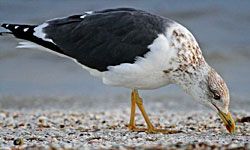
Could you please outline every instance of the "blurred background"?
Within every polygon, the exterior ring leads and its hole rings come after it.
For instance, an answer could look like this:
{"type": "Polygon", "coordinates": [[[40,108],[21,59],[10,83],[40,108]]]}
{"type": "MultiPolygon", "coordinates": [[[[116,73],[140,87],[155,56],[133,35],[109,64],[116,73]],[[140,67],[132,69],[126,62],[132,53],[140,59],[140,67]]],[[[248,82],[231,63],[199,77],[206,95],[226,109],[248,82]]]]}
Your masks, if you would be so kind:
{"type": "MultiPolygon", "coordinates": [[[[238,1],[236,4],[234,0],[220,1],[200,1],[188,0],[190,1],[140,0],[136,1],[132,0],[70,0],[62,0],[58,1],[44,0],[0,0],[0,23],[18,23],[39,24],[46,20],[54,18],[68,16],[74,14],[80,14],[85,11],[96,10],[119,7],[131,7],[141,9],[173,19],[187,27],[194,35],[198,41],[202,49],[208,63],[216,69],[223,77],[227,83],[231,93],[231,110],[250,111],[250,22],[250,1],[238,1]]],[[[129,108],[130,104],[130,89],[111,87],[102,84],[101,80],[94,78],[86,71],[72,61],[49,53],[33,49],[16,49],[17,44],[20,40],[7,36],[9,37],[0,37],[0,108],[11,109],[67,109],[72,110],[76,109],[85,111],[93,109],[96,110],[104,110],[110,108],[129,108]]],[[[154,109],[159,108],[165,109],[169,111],[185,111],[207,109],[198,104],[178,87],[174,85],[155,90],[141,92],[147,107],[154,109]]]]}

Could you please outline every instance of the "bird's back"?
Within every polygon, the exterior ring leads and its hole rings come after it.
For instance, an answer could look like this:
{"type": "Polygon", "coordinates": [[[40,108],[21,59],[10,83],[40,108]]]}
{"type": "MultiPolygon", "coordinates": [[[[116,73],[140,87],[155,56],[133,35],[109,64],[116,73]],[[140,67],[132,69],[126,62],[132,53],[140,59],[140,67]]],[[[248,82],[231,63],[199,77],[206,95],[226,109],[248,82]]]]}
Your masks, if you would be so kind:
{"type": "Polygon", "coordinates": [[[39,44],[59,53],[73,58],[83,65],[99,71],[107,71],[109,66],[115,66],[124,63],[134,63],[137,57],[142,57],[149,51],[148,46],[157,38],[158,34],[164,33],[167,25],[171,23],[171,21],[165,18],[142,11],[130,8],[120,8],[116,9],[109,9],[101,11],[89,12],[79,15],[75,15],[64,18],[54,19],[37,26],[30,26],[31,30],[29,30],[31,34],[27,36],[28,32],[21,34],[20,32],[16,32],[12,25],[4,26],[4,27],[12,31],[16,37],[25,39],[39,44]]]}

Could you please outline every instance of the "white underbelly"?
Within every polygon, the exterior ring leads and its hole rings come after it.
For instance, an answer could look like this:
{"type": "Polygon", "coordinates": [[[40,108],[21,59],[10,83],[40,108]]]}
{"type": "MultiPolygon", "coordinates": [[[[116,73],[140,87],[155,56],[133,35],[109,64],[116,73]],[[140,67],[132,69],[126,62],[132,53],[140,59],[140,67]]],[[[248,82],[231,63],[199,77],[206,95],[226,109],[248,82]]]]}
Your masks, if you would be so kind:
{"type": "Polygon", "coordinates": [[[153,89],[161,87],[170,84],[170,80],[162,70],[153,70],[155,71],[145,69],[140,67],[141,66],[137,66],[130,64],[122,64],[124,65],[118,67],[112,68],[108,71],[103,74],[103,83],[108,85],[125,87],[129,88],[140,89],[153,89]]]}

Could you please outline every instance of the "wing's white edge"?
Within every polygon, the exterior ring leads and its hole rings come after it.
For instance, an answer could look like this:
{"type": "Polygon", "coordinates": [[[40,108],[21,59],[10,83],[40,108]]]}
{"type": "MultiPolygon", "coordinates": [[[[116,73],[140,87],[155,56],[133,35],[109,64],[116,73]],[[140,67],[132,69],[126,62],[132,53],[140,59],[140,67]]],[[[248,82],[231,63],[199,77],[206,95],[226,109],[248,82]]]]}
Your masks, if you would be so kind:
{"type": "Polygon", "coordinates": [[[54,40],[46,38],[46,33],[43,31],[45,27],[46,29],[46,27],[50,25],[48,23],[44,23],[34,28],[34,32],[33,35],[37,37],[42,39],[42,40],[50,42],[56,45],[53,41],[54,40]]]}

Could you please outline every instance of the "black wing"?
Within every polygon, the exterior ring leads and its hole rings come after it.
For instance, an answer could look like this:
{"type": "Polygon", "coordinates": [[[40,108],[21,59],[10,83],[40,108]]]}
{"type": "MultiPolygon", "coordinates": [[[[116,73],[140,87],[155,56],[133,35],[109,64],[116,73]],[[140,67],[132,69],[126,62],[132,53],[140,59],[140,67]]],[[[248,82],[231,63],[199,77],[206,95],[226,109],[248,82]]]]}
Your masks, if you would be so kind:
{"type": "Polygon", "coordinates": [[[71,17],[49,21],[49,26],[44,29],[48,39],[52,39],[55,44],[67,55],[74,58],[82,64],[100,71],[106,71],[108,66],[114,66],[123,63],[134,63],[136,56],[142,56],[149,51],[148,47],[153,41],[159,33],[163,33],[166,29],[163,18],[147,13],[143,11],[139,11],[134,9],[123,8],[121,9],[111,9],[92,13],[81,18],[82,15],[71,16],[71,17]]]}
{"type": "Polygon", "coordinates": [[[65,18],[52,20],[45,22],[49,25],[43,28],[43,32],[46,34],[46,38],[52,40],[53,42],[44,41],[44,43],[41,38],[34,37],[29,37],[27,31],[26,33],[18,34],[13,31],[14,35],[21,38],[25,35],[28,37],[23,38],[39,44],[52,50],[74,58],[80,63],[91,68],[101,71],[106,71],[108,66],[114,66],[123,63],[133,63],[138,56],[144,56],[149,51],[148,47],[153,41],[159,33],[164,33],[170,21],[164,18],[139,10],[128,8],[119,8],[117,9],[109,9],[101,11],[97,11],[90,13],[85,13],[81,15],[76,15],[65,18]]]}

